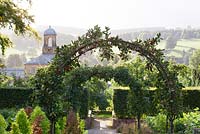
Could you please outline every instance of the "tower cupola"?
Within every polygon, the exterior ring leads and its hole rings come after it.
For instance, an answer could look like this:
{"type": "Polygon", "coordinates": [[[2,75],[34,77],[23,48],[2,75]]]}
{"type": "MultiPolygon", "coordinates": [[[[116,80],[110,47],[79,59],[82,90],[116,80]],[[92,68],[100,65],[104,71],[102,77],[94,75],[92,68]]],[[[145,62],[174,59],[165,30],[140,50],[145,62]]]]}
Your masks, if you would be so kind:
{"type": "Polygon", "coordinates": [[[44,42],[42,52],[44,54],[54,54],[57,46],[56,43],[56,37],[57,35],[54,29],[53,29],[50,25],[48,29],[44,31],[44,42]]]}

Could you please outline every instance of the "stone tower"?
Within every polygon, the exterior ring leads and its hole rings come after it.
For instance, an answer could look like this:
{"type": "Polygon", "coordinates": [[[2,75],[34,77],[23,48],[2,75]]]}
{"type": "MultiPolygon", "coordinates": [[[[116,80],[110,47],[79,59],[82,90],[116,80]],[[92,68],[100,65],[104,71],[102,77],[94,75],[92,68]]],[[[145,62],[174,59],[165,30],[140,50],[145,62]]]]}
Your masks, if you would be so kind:
{"type": "Polygon", "coordinates": [[[55,54],[56,46],[57,48],[56,43],[56,35],[57,35],[54,29],[53,29],[50,25],[48,29],[44,31],[44,44],[42,50],[42,54],[55,54]]]}

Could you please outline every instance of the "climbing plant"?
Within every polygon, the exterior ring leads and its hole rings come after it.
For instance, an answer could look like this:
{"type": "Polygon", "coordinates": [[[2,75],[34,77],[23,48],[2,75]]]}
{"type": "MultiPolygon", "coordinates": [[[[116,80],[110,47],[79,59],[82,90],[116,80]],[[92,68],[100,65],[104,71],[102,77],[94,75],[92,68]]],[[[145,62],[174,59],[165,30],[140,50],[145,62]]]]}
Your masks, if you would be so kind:
{"type": "MultiPolygon", "coordinates": [[[[159,80],[160,84],[158,84],[159,89],[161,89],[160,95],[161,95],[163,100],[160,105],[161,105],[165,114],[169,117],[170,125],[170,133],[173,133],[173,122],[178,116],[181,112],[180,97],[181,88],[178,82],[176,77],[177,75],[175,71],[171,71],[168,67],[169,63],[164,60],[164,56],[161,50],[156,48],[156,46],[161,39],[160,34],[153,38],[144,41],[140,40],[130,41],[125,41],[117,36],[111,36],[108,26],[103,31],[99,26],[95,26],[93,29],[89,29],[87,33],[77,39],[76,41],[72,41],[71,44],[62,46],[63,47],[58,48],[54,59],[48,69],[48,76],[56,77],[56,79],[52,79],[51,83],[49,83],[46,87],[51,94],[58,93],[57,85],[61,84],[64,77],[62,77],[65,72],[68,72],[80,66],[79,57],[89,51],[93,52],[97,47],[102,58],[102,59],[106,58],[108,60],[112,59],[114,54],[112,48],[116,46],[119,50],[119,55],[122,59],[126,60],[128,58],[128,54],[134,51],[138,52],[139,54],[147,59],[147,66],[146,64],[147,69],[151,70],[154,65],[159,72],[159,80]]],[[[43,89],[43,86],[40,86],[39,89],[43,89]]],[[[44,79],[44,84],[46,80],[48,80],[44,79]]]]}

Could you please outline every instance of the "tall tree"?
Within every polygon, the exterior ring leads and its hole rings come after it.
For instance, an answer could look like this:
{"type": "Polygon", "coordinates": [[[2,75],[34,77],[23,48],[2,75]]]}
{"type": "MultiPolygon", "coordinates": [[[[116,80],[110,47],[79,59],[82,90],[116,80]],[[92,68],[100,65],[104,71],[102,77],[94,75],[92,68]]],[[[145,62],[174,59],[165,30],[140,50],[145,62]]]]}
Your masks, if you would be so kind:
{"type": "MultiPolygon", "coordinates": [[[[15,2],[11,0],[0,0],[0,29],[8,29],[14,31],[15,34],[19,35],[23,35],[27,34],[32,35],[39,39],[39,36],[38,33],[29,25],[34,22],[33,16],[28,14],[28,9],[25,9],[20,6],[19,1],[15,2]]],[[[5,35],[1,33],[0,34],[0,43],[2,54],[4,54],[6,48],[7,48],[12,46],[12,43],[10,39],[5,35]]],[[[31,0],[25,0],[23,1],[29,2],[30,6],[31,4],[31,0]]]]}

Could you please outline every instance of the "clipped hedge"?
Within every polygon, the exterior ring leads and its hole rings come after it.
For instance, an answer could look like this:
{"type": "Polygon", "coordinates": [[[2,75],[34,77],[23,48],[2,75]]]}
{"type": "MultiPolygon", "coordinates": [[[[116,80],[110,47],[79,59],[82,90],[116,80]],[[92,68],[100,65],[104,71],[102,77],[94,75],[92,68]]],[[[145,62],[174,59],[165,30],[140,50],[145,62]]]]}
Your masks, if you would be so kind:
{"type": "Polygon", "coordinates": [[[184,107],[186,107],[190,109],[193,109],[197,107],[200,108],[200,90],[183,90],[183,103],[184,107]]]}
{"type": "MultiPolygon", "coordinates": [[[[130,116],[128,108],[128,96],[129,90],[118,89],[114,89],[113,104],[115,113],[117,118],[122,118],[120,119],[126,118],[130,116]]],[[[188,108],[192,110],[197,107],[200,108],[200,90],[182,90],[183,100],[183,108],[184,106],[185,110],[188,110],[188,108]]],[[[148,92],[150,104],[151,105],[149,110],[148,111],[148,115],[154,115],[158,112],[156,108],[157,103],[155,99],[154,99],[156,95],[156,90],[145,90],[148,92]]]]}
{"type": "Polygon", "coordinates": [[[3,108],[21,107],[25,106],[30,99],[30,95],[32,94],[33,90],[29,88],[0,88],[0,109],[3,108]]]}
{"type": "Polygon", "coordinates": [[[129,90],[115,89],[114,89],[113,104],[114,109],[116,117],[121,118],[127,118],[129,116],[128,109],[128,104],[127,106],[128,98],[128,94],[129,90]]]}

